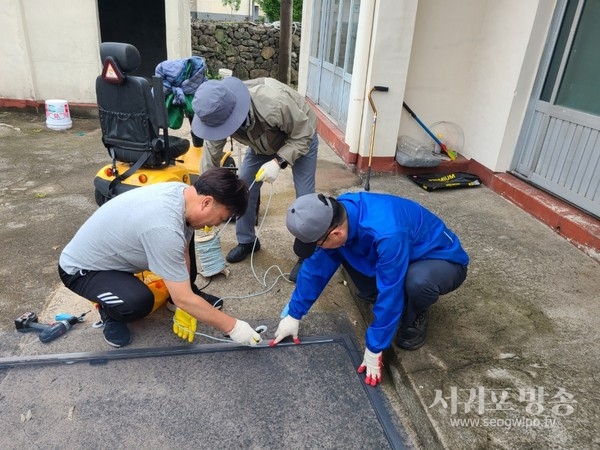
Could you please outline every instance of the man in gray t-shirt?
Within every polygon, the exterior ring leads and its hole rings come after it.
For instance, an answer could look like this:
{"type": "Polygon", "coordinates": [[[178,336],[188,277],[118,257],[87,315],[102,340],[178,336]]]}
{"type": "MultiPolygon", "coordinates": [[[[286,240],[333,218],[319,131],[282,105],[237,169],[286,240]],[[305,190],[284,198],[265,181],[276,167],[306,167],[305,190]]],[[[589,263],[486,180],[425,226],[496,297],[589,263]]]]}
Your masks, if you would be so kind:
{"type": "Polygon", "coordinates": [[[231,217],[244,215],[248,201],[248,187],[231,170],[222,168],[205,171],[192,186],[177,182],[160,183],[135,189],[119,195],[102,206],[86,221],[64,249],[59,260],[59,275],[67,288],[98,305],[103,324],[104,339],[112,346],[120,347],[131,343],[131,336],[126,323],[143,318],[152,311],[154,304],[153,292],[134,274],[149,270],[162,278],[173,302],[176,306],[174,332],[184,339],[193,340],[197,320],[226,332],[236,342],[255,346],[260,340],[259,334],[247,323],[219,311],[220,299],[201,292],[194,284],[196,272],[193,245],[194,229],[219,225],[231,217]]]}

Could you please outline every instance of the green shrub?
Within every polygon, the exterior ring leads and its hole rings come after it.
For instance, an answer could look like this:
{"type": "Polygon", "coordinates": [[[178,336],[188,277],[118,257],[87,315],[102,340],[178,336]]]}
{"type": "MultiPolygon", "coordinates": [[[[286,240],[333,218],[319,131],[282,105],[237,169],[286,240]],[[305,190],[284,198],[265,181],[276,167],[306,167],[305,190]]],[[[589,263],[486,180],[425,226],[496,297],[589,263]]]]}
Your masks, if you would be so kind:
{"type": "MultiPolygon", "coordinates": [[[[257,0],[257,3],[270,21],[279,21],[280,19],[281,0],[257,0]]],[[[296,22],[300,22],[302,18],[302,0],[293,0],[293,16],[292,20],[296,22]]]]}

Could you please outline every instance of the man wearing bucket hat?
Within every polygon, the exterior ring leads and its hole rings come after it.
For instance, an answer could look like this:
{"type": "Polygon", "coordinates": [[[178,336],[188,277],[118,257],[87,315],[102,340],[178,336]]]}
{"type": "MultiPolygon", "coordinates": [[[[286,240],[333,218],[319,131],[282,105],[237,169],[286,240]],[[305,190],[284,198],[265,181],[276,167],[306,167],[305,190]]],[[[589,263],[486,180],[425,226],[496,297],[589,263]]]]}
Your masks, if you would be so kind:
{"type": "Polygon", "coordinates": [[[287,209],[287,229],[296,237],[294,247],[298,254],[306,258],[299,272],[295,288],[270,345],[275,345],[289,335],[298,343],[299,320],[307,313],[340,265],[344,267],[357,289],[356,296],[361,300],[373,304],[373,320],[366,332],[366,348],[359,372],[366,372],[366,383],[374,386],[381,381],[382,351],[388,348],[394,340],[399,347],[408,350],[418,349],[425,343],[428,320],[428,309],[442,295],[457,289],[466,278],[469,259],[455,234],[434,214],[416,202],[388,194],[362,192],[344,194],[336,199],[320,194],[312,194],[300,197],[287,209]]]}
{"type": "MultiPolygon", "coordinates": [[[[231,137],[247,146],[246,154],[241,166],[239,176],[251,186],[248,208],[245,214],[235,222],[238,245],[227,254],[226,261],[233,263],[241,261],[254,251],[260,250],[261,245],[255,234],[256,215],[262,182],[274,183],[281,169],[291,166],[297,197],[314,192],[318,145],[317,128],[317,117],[305,99],[290,87],[272,78],[261,78],[245,81],[231,76],[218,81],[213,80],[203,83],[197,90],[192,104],[195,114],[192,124],[192,133],[205,140],[201,171],[219,164],[227,138],[231,137]]],[[[300,258],[290,273],[290,279],[294,282],[302,261],[300,258]]]]}

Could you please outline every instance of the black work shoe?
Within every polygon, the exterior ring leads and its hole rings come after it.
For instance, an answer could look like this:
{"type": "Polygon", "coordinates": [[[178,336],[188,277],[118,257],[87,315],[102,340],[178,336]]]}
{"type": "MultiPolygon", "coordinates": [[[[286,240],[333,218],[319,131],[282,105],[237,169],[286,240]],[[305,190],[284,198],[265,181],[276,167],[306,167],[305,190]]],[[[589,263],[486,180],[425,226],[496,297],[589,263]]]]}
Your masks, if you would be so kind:
{"type": "Polygon", "coordinates": [[[289,280],[295,283],[297,280],[298,274],[304,260],[303,258],[298,258],[298,259],[295,265],[292,269],[289,275],[289,280]]]}
{"type": "MultiPolygon", "coordinates": [[[[192,289],[194,293],[202,297],[215,308],[219,310],[222,310],[224,304],[221,298],[206,293],[196,288],[197,289],[192,289]]],[[[169,297],[167,301],[167,309],[172,312],[176,311],[177,307],[174,303],[170,297],[169,297]]]]}
{"type": "Polygon", "coordinates": [[[395,340],[396,345],[401,348],[407,350],[415,350],[423,346],[425,342],[429,317],[428,311],[418,314],[415,320],[411,325],[400,324],[395,340]]]}
{"type": "Polygon", "coordinates": [[[362,292],[358,291],[356,293],[356,298],[364,303],[373,304],[376,302],[377,298],[377,293],[367,294],[363,294],[362,292]]]}
{"type": "Polygon", "coordinates": [[[223,303],[222,299],[216,296],[207,293],[199,289],[196,285],[192,285],[192,290],[195,294],[200,296],[203,298],[210,304],[215,308],[221,311],[223,307],[223,303]]]}
{"type": "Polygon", "coordinates": [[[103,332],[105,341],[110,345],[117,348],[125,346],[131,343],[132,340],[130,332],[126,323],[116,321],[109,318],[104,321],[104,325],[103,332]]]}
{"type": "Polygon", "coordinates": [[[243,260],[254,251],[255,252],[260,250],[260,241],[256,238],[256,246],[254,241],[250,243],[244,244],[239,244],[231,250],[229,252],[226,257],[226,260],[231,263],[239,262],[243,260]]]}

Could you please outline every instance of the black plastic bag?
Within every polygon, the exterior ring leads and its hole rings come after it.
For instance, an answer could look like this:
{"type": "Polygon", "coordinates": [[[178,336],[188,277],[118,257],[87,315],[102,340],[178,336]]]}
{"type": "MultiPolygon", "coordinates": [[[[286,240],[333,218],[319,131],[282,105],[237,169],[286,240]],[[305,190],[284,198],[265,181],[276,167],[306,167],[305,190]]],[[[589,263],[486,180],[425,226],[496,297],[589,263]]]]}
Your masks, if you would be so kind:
{"type": "Polygon", "coordinates": [[[438,173],[416,174],[408,174],[407,177],[411,180],[427,191],[431,191],[439,189],[462,188],[479,186],[482,184],[480,179],[477,175],[463,172],[453,172],[451,173],[438,173]]]}

